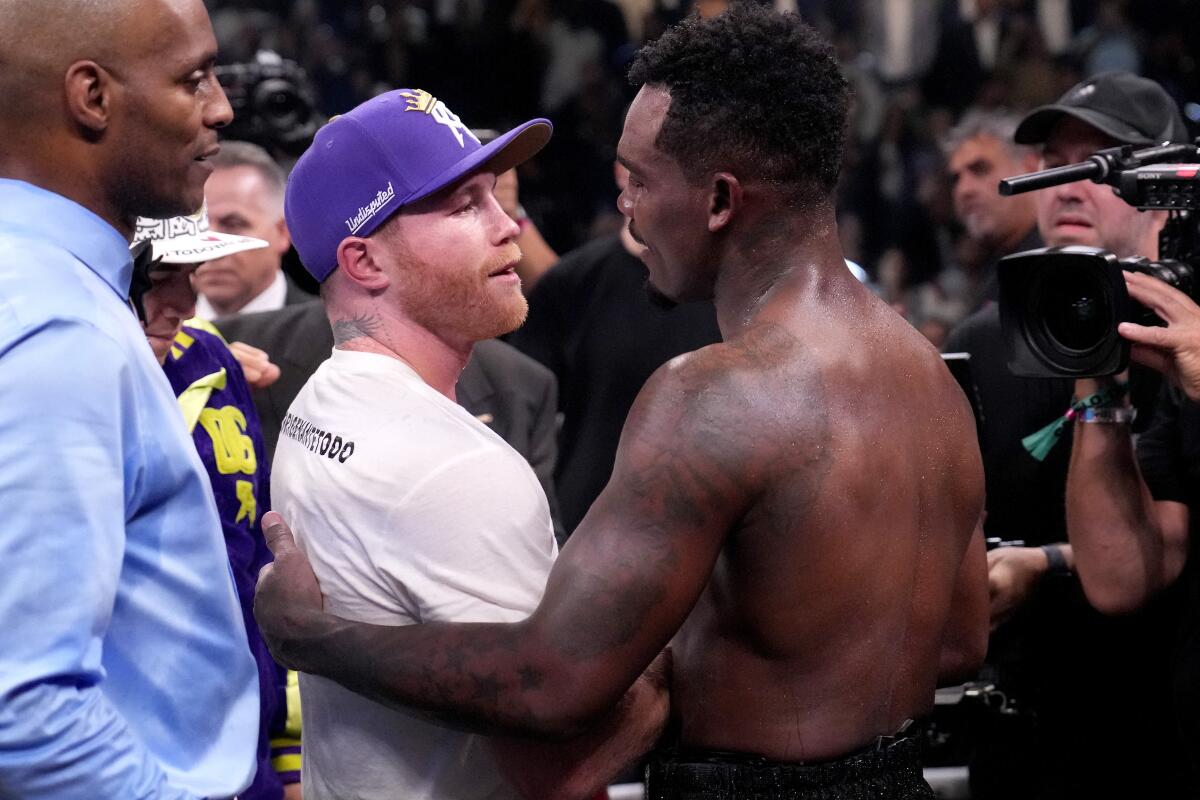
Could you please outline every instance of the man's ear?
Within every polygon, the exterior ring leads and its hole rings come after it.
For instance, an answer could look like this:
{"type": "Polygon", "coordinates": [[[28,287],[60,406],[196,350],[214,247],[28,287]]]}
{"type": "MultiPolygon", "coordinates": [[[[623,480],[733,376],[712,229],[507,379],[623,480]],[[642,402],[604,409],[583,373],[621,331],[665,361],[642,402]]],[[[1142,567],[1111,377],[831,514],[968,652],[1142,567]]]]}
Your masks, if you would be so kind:
{"type": "Polygon", "coordinates": [[[73,63],[68,67],[64,77],[64,84],[67,108],[72,120],[92,137],[98,137],[107,129],[110,119],[110,109],[114,84],[111,74],[103,67],[93,61],[82,60],[73,63]]]}
{"type": "Polygon", "coordinates": [[[279,219],[274,227],[275,227],[272,245],[281,257],[286,255],[291,245],[291,239],[285,217],[281,214],[279,219]]]}
{"type": "Polygon", "coordinates": [[[743,201],[743,192],[739,181],[734,175],[725,172],[715,173],[712,179],[709,203],[707,226],[709,231],[714,233],[726,227],[741,210],[743,201]]]}
{"type": "Polygon", "coordinates": [[[368,239],[352,236],[342,240],[337,249],[337,257],[338,265],[347,278],[355,284],[373,295],[379,294],[388,288],[390,280],[382,265],[375,258],[374,248],[368,239]]]}

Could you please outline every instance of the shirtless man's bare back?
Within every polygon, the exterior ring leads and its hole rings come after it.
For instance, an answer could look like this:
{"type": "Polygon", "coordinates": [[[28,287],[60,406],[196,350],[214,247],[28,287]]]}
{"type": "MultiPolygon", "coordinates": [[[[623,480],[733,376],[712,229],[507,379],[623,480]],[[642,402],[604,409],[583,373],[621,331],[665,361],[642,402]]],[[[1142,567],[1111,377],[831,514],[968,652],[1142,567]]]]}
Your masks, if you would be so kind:
{"type": "Polygon", "coordinates": [[[740,6],[713,21],[690,20],[643,51],[631,74],[643,87],[631,107],[618,151],[631,179],[619,202],[645,252],[652,288],[672,300],[715,297],[724,342],[673,360],[650,379],[627,419],[612,478],[561,554],[536,613],[514,625],[418,625],[392,629],[349,622],[319,612],[309,570],[277,516],[265,521],[278,558],[260,583],[257,612],[275,655],[296,668],[324,675],[381,702],[412,709],[453,725],[549,736],[570,734],[605,712],[669,642],[673,652],[672,702],[682,748],[741,752],[788,764],[836,760],[896,733],[906,720],[930,711],[939,677],[974,667],[982,659],[988,628],[983,538],[973,534],[983,505],[982,473],[969,406],[933,348],[846,271],[838,243],[832,200],[846,107],[846,88],[830,49],[793,16],[740,6]]]}

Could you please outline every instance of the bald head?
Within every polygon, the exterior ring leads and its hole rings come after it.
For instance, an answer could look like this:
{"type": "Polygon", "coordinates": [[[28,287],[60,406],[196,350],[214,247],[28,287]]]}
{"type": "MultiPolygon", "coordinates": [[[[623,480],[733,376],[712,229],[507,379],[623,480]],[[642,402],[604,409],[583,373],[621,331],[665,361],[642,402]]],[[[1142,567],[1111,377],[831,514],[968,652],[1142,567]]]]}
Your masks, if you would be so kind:
{"type": "Polygon", "coordinates": [[[42,61],[59,58],[94,57],[99,54],[93,47],[103,46],[109,41],[118,17],[125,14],[136,3],[127,3],[120,0],[4,0],[4,12],[0,17],[0,57],[7,59],[11,55],[21,58],[36,56],[42,61]]]}
{"type": "Polygon", "coordinates": [[[31,123],[29,115],[36,113],[40,118],[50,109],[60,105],[61,80],[70,64],[79,60],[93,60],[102,64],[112,62],[120,38],[117,34],[134,8],[145,3],[120,0],[4,0],[4,12],[0,16],[0,124],[6,128],[31,123]]]}
{"type": "Polygon", "coordinates": [[[212,72],[217,46],[202,0],[1,0],[5,9],[0,16],[0,135],[7,145],[0,154],[0,176],[25,180],[80,202],[129,235],[137,216],[165,217],[189,213],[199,206],[208,169],[202,159],[216,149],[216,129],[230,120],[231,110],[212,72]]]}

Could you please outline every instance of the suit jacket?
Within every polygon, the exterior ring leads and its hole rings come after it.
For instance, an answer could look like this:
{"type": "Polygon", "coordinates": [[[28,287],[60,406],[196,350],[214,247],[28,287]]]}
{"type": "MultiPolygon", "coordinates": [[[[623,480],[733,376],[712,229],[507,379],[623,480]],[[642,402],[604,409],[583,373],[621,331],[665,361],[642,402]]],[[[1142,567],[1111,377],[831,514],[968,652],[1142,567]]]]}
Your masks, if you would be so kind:
{"type": "MultiPolygon", "coordinates": [[[[545,490],[559,540],[564,539],[552,480],[557,454],[557,384],[554,374],[537,362],[499,340],[478,341],[456,387],[457,402],[490,427],[529,462],[545,490]]],[[[334,345],[332,332],[321,301],[286,306],[279,310],[236,315],[216,321],[216,325],[228,341],[241,341],[266,351],[281,370],[281,376],[272,386],[252,391],[260,420],[268,457],[272,461],[282,422],[294,398],[318,366],[328,358],[334,345]]]]}
{"type": "Polygon", "coordinates": [[[285,279],[287,288],[284,301],[285,307],[288,306],[309,303],[316,301],[317,297],[298,286],[292,278],[285,274],[285,279]]]}

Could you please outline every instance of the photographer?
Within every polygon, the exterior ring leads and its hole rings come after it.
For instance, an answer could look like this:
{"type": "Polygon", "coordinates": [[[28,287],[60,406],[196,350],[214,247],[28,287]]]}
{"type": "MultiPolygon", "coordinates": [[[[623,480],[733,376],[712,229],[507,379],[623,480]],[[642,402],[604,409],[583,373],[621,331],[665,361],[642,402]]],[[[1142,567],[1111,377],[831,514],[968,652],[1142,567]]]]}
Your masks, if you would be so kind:
{"type": "MultiPolygon", "coordinates": [[[[1195,679],[1200,671],[1200,644],[1195,621],[1197,606],[1196,583],[1188,558],[1200,472],[1200,307],[1185,294],[1147,275],[1125,273],[1129,296],[1155,313],[1167,326],[1151,327],[1122,322],[1117,332],[1131,342],[1131,360],[1161,372],[1168,380],[1155,406],[1153,423],[1137,440],[1136,455],[1130,426],[1135,414],[1125,398],[1076,421],[1067,490],[1067,522],[1079,576],[1089,600],[1098,610],[1112,614],[1132,613],[1173,593],[1187,597],[1178,635],[1171,683],[1177,731],[1191,762],[1192,797],[1200,791],[1197,775],[1200,708],[1195,679]]],[[[1076,396],[1084,397],[1118,382],[1111,377],[1076,382],[1076,396]]]]}
{"type": "MultiPolygon", "coordinates": [[[[988,494],[987,535],[1014,543],[988,552],[993,631],[988,660],[998,684],[1027,716],[995,719],[980,732],[978,757],[971,766],[974,797],[1087,797],[1116,795],[1177,796],[1181,794],[1178,745],[1172,731],[1165,688],[1177,603],[1167,597],[1131,619],[1109,619],[1090,608],[1079,582],[1071,573],[1075,558],[1067,539],[1065,500],[1071,429],[1041,460],[1026,450],[1021,440],[1061,416],[1071,403],[1072,380],[1020,378],[1008,370],[999,312],[994,305],[970,317],[951,336],[947,349],[969,352],[983,414],[980,432],[988,494]],[[1096,730],[1138,731],[1136,738],[1094,740],[1096,730]],[[1110,765],[1100,773],[1093,768],[1097,761],[1110,765]]],[[[1024,118],[1013,136],[1019,144],[1040,145],[1043,168],[1082,161],[1097,150],[1117,144],[1147,145],[1187,136],[1175,104],[1155,82],[1126,73],[1105,73],[1071,88],[1057,103],[1035,110],[1024,118]]],[[[1035,193],[1039,234],[1049,246],[1080,245],[1103,248],[1123,257],[1139,254],[1155,257],[1165,212],[1140,213],[1103,185],[1077,181],[1035,193]]]]}

